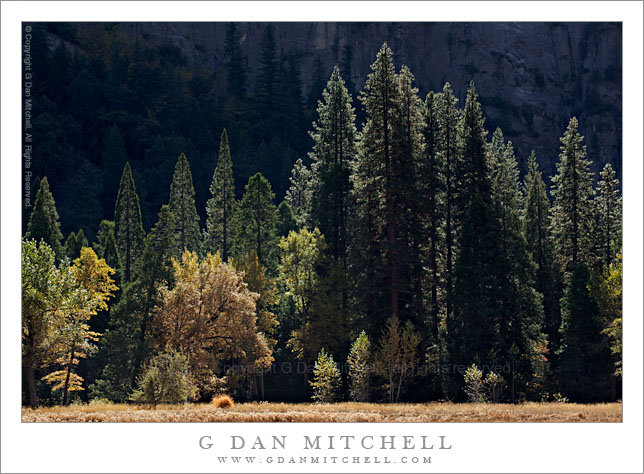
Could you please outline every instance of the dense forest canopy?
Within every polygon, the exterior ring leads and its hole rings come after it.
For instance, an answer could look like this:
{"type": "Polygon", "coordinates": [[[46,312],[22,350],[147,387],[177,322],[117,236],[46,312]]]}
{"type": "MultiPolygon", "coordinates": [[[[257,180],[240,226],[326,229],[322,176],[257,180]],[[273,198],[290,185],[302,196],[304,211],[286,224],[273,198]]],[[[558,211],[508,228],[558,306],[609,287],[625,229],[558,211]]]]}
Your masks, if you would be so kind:
{"type": "Polygon", "coordinates": [[[116,24],[91,27],[58,24],[36,27],[33,41],[47,43],[49,29],[86,47],[72,53],[64,43],[42,50],[35,73],[34,132],[39,144],[33,167],[41,173],[32,209],[26,211],[23,245],[23,396],[25,403],[68,403],[73,399],[157,403],[208,399],[224,391],[239,399],[300,400],[423,401],[440,399],[505,401],[540,400],[607,401],[621,396],[621,195],[618,175],[608,162],[597,176],[576,116],[562,126],[555,174],[544,174],[535,150],[525,157],[526,171],[521,173],[518,152],[500,127],[490,133],[478,85],[472,79],[461,102],[449,82],[421,96],[412,69],[398,64],[387,42],[379,48],[360,91],[342,76],[347,67],[340,62],[326,75],[321,64],[313,69],[318,77],[301,77],[296,59],[278,54],[274,25],[264,26],[256,82],[251,83],[239,25],[227,24],[223,74],[189,69],[179,49],[124,34],[116,24]],[[312,82],[308,99],[301,96],[303,80],[312,82]]]}
{"type": "MultiPolygon", "coordinates": [[[[103,216],[110,212],[124,162],[129,159],[139,192],[144,230],[152,228],[161,203],[167,203],[167,188],[177,155],[185,152],[194,174],[212,176],[218,156],[218,141],[223,127],[228,130],[238,199],[249,177],[259,171],[268,179],[280,201],[286,192],[290,170],[298,157],[306,162],[312,143],[307,132],[316,116],[316,104],[336,63],[353,99],[360,129],[365,117],[358,97],[376,53],[385,39],[395,52],[395,67],[405,64],[414,72],[421,97],[449,82],[462,105],[471,79],[476,79],[489,133],[499,126],[515,146],[521,174],[527,173],[527,157],[534,148],[547,184],[556,171],[559,135],[571,116],[578,116],[597,177],[605,163],[610,163],[621,181],[621,24],[615,23],[274,23],[271,40],[263,23],[236,23],[233,31],[228,23],[53,23],[33,25],[33,123],[40,142],[33,152],[34,192],[41,177],[47,175],[60,207],[62,231],[66,234],[81,228],[93,239],[103,216]],[[80,206],[73,196],[82,192],[88,205],[80,206]]],[[[201,225],[205,223],[209,181],[195,180],[195,197],[201,225]]],[[[22,223],[25,231],[28,208],[22,223]]]]}

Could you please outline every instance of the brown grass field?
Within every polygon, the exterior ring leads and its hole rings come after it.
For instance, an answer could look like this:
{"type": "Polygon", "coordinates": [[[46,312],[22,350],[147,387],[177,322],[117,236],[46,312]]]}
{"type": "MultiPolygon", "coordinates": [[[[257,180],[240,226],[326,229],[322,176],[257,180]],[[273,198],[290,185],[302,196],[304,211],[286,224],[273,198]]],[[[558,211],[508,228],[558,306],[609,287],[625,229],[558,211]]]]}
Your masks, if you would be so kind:
{"type": "Polygon", "coordinates": [[[588,405],[561,403],[488,404],[457,404],[447,403],[403,404],[342,403],[330,404],[293,404],[265,403],[239,403],[227,408],[218,408],[210,404],[161,405],[154,409],[131,405],[75,405],[67,407],[45,407],[34,410],[27,408],[22,409],[22,422],[622,422],[622,403],[616,403],[588,405]]]}

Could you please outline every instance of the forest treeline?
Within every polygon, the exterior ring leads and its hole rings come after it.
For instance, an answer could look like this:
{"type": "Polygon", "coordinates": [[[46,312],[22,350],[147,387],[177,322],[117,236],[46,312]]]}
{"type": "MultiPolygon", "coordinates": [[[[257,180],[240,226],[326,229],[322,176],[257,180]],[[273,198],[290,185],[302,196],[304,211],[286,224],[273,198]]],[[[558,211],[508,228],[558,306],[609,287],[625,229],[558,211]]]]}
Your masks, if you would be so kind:
{"type": "MultiPolygon", "coordinates": [[[[82,228],[63,239],[55,202],[47,177],[41,180],[23,242],[23,335],[24,403],[69,403],[70,399],[155,402],[173,399],[207,400],[224,391],[238,399],[301,400],[419,401],[470,398],[473,385],[486,385],[491,401],[541,400],[606,401],[621,397],[621,196],[614,170],[606,164],[596,184],[575,117],[562,133],[560,159],[549,190],[532,152],[528,172],[521,180],[513,147],[498,128],[490,138],[473,81],[461,108],[449,85],[420,99],[412,73],[405,65],[395,70],[392,51],[385,43],[379,51],[359,99],[365,115],[359,132],[352,95],[337,66],[322,89],[310,135],[314,147],[291,168],[284,199],[277,205],[271,181],[257,171],[240,191],[226,128],[218,140],[217,165],[212,178],[193,172],[190,151],[178,153],[167,202],[159,204],[156,223],[145,233],[135,178],[129,162],[124,160],[113,214],[105,213],[91,245],[82,228]],[[195,182],[209,181],[208,201],[201,213],[196,207],[195,182]]],[[[265,133],[286,123],[263,112],[265,133]]],[[[228,74],[243,76],[244,66],[230,61],[228,74]]],[[[231,51],[240,46],[233,30],[229,37],[231,51]]],[[[92,206],[79,193],[78,206],[92,206]]]]}

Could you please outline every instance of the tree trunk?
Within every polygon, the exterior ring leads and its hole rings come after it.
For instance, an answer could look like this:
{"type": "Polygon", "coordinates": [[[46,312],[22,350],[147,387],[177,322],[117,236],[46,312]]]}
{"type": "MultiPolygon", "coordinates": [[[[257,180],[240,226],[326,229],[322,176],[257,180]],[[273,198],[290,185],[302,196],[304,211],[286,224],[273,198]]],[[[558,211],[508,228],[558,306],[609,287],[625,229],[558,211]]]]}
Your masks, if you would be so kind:
{"type": "Polygon", "coordinates": [[[29,391],[30,405],[32,409],[36,409],[38,406],[38,402],[36,390],[35,377],[35,369],[32,363],[26,368],[26,374],[28,383],[29,391]]]}
{"type": "Polygon", "coordinates": [[[63,406],[66,406],[68,402],[68,391],[71,374],[71,373],[75,351],[74,347],[72,350],[70,354],[69,365],[68,365],[66,377],[64,385],[63,398],[63,406]]]}

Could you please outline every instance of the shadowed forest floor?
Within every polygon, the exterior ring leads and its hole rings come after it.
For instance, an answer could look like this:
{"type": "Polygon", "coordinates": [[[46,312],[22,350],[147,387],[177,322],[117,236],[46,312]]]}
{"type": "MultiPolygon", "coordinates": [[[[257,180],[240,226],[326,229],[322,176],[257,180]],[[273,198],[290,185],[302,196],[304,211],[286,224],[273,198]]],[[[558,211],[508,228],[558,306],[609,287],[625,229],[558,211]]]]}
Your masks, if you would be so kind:
{"type": "Polygon", "coordinates": [[[217,408],[209,404],[161,405],[154,409],[147,409],[140,406],[122,404],[114,405],[77,405],[66,407],[45,407],[34,410],[27,408],[22,409],[22,422],[622,422],[622,403],[615,403],[590,405],[554,403],[496,404],[463,404],[441,403],[413,404],[380,404],[347,402],[332,404],[238,403],[230,408],[217,408]]]}

